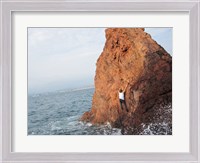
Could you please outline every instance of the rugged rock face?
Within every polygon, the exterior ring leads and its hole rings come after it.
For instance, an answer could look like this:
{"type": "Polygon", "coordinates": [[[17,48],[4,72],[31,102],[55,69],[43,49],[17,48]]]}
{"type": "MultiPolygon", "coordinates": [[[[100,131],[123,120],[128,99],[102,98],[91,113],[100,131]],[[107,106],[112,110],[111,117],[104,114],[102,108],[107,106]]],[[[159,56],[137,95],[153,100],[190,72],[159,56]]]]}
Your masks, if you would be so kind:
{"type": "MultiPolygon", "coordinates": [[[[93,97],[92,107],[91,111],[87,112],[82,116],[81,120],[90,122],[94,124],[103,124],[110,122],[112,126],[122,128],[122,134],[139,134],[143,132],[144,126],[152,125],[160,131],[159,124],[166,123],[167,127],[171,128],[171,107],[165,107],[167,106],[171,106],[172,98],[172,57],[159,45],[153,40],[149,34],[145,33],[143,28],[110,28],[106,30],[106,42],[102,53],[98,59],[96,64],[95,91],[93,97]],[[129,111],[121,110],[118,95],[118,90],[125,87],[129,81],[125,94],[126,103],[129,111]]],[[[166,134],[170,134],[171,130],[166,134]]]]}

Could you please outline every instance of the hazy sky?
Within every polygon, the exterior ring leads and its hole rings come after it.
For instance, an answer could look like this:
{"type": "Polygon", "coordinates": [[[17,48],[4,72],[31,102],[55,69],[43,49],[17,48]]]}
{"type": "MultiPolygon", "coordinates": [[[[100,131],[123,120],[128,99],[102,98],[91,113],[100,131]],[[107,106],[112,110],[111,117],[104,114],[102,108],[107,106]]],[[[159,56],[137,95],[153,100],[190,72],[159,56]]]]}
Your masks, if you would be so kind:
{"type": "MultiPolygon", "coordinates": [[[[64,89],[68,89],[79,88],[93,85],[94,78],[96,66],[96,61],[101,53],[103,49],[105,41],[105,28],[28,28],[28,90],[29,94],[46,92],[64,89]]],[[[159,44],[165,48],[165,50],[172,54],[172,28],[146,28],[145,31],[150,34],[154,40],[156,40],[159,44]]]]}

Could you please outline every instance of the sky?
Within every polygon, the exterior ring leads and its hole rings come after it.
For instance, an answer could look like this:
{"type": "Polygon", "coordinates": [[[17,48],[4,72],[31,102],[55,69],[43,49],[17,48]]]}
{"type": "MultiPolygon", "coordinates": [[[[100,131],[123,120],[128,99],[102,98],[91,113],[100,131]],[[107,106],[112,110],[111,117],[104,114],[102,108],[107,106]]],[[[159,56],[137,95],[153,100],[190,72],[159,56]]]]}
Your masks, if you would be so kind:
{"type": "MultiPolygon", "coordinates": [[[[28,28],[28,94],[34,94],[54,91],[66,89],[82,88],[94,85],[94,79],[96,67],[96,62],[102,51],[105,43],[105,28],[28,28]]],[[[159,44],[169,53],[172,55],[172,28],[145,28],[145,32],[149,33],[152,37],[159,44]]]]}

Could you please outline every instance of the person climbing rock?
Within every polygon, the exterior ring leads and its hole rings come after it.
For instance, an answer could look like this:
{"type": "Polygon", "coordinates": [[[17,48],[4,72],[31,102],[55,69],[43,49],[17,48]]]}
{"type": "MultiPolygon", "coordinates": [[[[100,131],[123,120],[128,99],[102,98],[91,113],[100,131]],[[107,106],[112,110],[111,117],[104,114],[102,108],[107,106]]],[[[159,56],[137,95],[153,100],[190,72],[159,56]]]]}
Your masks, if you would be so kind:
{"type": "Polygon", "coordinates": [[[124,91],[123,89],[119,89],[118,94],[119,92],[119,100],[121,109],[123,110],[123,103],[127,112],[128,112],[128,110],[125,99],[125,92],[129,83],[130,82],[128,82],[125,88],[124,87],[124,91]]]}

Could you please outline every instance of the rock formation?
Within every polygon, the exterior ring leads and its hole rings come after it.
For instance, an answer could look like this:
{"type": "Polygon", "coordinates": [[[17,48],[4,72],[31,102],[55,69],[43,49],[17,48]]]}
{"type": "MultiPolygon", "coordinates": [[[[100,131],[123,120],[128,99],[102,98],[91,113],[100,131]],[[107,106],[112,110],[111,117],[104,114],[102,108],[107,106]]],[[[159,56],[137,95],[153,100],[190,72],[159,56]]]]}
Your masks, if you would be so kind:
{"type": "MultiPolygon", "coordinates": [[[[172,87],[172,58],[157,42],[152,39],[150,35],[145,32],[143,28],[108,28],[106,31],[106,42],[103,51],[98,59],[96,64],[95,87],[93,98],[91,111],[84,113],[81,120],[93,123],[94,124],[103,124],[110,122],[113,127],[122,128],[122,134],[138,134],[142,133],[145,125],[157,125],[158,131],[159,129],[158,124],[166,123],[171,130],[171,123],[172,117],[171,117],[172,87]],[[125,86],[129,81],[129,83],[125,93],[125,99],[129,111],[121,110],[118,95],[118,90],[125,87],[125,86]]],[[[166,134],[171,134],[171,131],[166,134]]]]}

